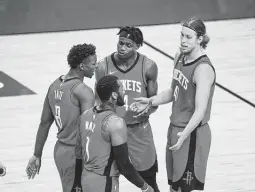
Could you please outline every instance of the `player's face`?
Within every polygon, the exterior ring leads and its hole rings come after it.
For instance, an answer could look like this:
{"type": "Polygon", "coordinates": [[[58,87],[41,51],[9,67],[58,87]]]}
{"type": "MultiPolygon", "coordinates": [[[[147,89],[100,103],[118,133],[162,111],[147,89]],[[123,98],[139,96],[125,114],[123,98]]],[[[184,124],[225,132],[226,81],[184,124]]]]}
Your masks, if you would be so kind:
{"type": "Polygon", "coordinates": [[[91,55],[89,56],[85,59],[84,59],[82,63],[84,67],[84,74],[85,76],[90,78],[94,75],[95,69],[96,69],[98,65],[97,64],[97,56],[95,55],[91,55]]]}
{"type": "Polygon", "coordinates": [[[137,46],[135,42],[127,38],[121,37],[120,37],[117,45],[117,49],[118,57],[124,59],[126,59],[132,56],[137,48],[137,46]]]}
{"type": "Polygon", "coordinates": [[[186,54],[190,54],[193,50],[199,46],[200,46],[200,39],[197,38],[197,33],[193,30],[187,27],[183,26],[181,31],[180,44],[180,49],[182,53],[186,54]]]}
{"type": "Polygon", "coordinates": [[[124,95],[125,91],[124,91],[122,83],[118,80],[118,83],[120,87],[119,88],[118,93],[117,104],[116,102],[117,106],[123,106],[125,104],[124,99],[124,95]]]}

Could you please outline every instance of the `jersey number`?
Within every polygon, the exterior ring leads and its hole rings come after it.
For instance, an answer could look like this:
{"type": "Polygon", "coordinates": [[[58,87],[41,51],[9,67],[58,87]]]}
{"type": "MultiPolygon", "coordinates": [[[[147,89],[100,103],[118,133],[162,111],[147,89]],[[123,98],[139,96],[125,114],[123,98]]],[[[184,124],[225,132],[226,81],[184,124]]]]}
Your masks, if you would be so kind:
{"type": "Polygon", "coordinates": [[[60,106],[55,105],[55,117],[56,123],[60,131],[62,128],[62,123],[60,113],[61,113],[60,108],[60,106]]]}
{"type": "Polygon", "coordinates": [[[89,160],[89,145],[90,139],[87,135],[86,140],[86,162],[90,161],[89,160]]]}
{"type": "Polygon", "coordinates": [[[174,95],[173,93],[174,97],[174,100],[177,101],[179,93],[179,88],[176,84],[176,86],[174,90],[174,95]]]}
{"type": "Polygon", "coordinates": [[[128,95],[124,95],[124,104],[125,102],[124,106],[126,111],[128,111],[129,107],[128,102],[128,95]]]}

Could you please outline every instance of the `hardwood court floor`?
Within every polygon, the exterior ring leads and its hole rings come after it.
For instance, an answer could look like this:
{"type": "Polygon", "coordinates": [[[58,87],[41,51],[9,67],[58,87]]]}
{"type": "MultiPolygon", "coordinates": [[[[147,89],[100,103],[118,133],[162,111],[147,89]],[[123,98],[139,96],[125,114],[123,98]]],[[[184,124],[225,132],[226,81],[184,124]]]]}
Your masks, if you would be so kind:
{"type": "MultiPolygon", "coordinates": [[[[40,173],[34,180],[27,180],[25,172],[27,163],[33,151],[35,136],[38,126],[44,98],[50,83],[60,75],[67,72],[66,55],[73,44],[88,42],[96,45],[99,59],[116,50],[117,29],[101,30],[24,35],[14,36],[0,36],[0,69],[34,91],[37,95],[13,97],[0,97],[0,117],[1,121],[0,128],[0,161],[7,166],[7,176],[0,178],[0,192],[45,192],[52,192],[61,191],[60,180],[53,159],[53,149],[56,139],[56,126],[52,125],[43,153],[42,165],[40,173]]],[[[247,192],[255,191],[255,143],[254,139],[255,131],[255,124],[253,119],[255,115],[255,109],[226,92],[217,87],[215,93],[210,124],[212,132],[212,142],[205,188],[205,192],[247,192]]],[[[217,82],[227,87],[255,103],[255,69],[254,65],[255,59],[255,19],[244,19],[242,20],[235,20],[212,22],[207,22],[208,32],[211,39],[207,52],[217,70],[217,82]]],[[[166,136],[169,120],[171,103],[160,108],[157,112],[152,115],[151,120],[158,155],[159,167],[158,182],[162,192],[168,191],[165,167],[165,152],[166,136]]],[[[178,46],[180,25],[166,25],[153,27],[142,27],[146,40],[169,54],[173,56],[178,46]]],[[[170,85],[172,75],[173,61],[145,45],[140,50],[158,63],[159,72],[159,92],[170,85]]],[[[120,192],[140,191],[121,176],[120,185],[120,192]]],[[[93,86],[94,78],[84,80],[88,85],[93,86]]]]}

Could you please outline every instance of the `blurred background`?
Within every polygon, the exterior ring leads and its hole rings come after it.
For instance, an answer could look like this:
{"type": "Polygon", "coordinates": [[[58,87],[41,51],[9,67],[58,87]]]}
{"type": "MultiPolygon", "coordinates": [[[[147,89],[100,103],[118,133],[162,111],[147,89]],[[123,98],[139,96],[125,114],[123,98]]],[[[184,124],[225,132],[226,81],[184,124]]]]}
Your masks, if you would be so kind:
{"type": "Polygon", "coordinates": [[[255,16],[255,0],[124,0],[39,0],[0,0],[0,34],[13,34],[20,33],[41,32],[56,31],[73,30],[90,29],[116,27],[123,25],[143,25],[166,24],[170,24],[178,22],[191,16],[196,16],[204,20],[217,20],[224,19],[247,18],[255,16]]]}

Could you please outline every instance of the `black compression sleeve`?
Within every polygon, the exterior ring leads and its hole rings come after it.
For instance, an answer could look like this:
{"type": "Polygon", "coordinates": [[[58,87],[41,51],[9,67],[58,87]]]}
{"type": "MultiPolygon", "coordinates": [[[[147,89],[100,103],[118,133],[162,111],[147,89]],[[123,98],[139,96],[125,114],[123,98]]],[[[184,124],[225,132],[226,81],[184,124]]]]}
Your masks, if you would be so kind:
{"type": "Polygon", "coordinates": [[[131,163],[128,156],[128,150],[127,143],[124,143],[124,144],[116,146],[113,147],[113,151],[117,166],[121,174],[128,180],[135,185],[140,188],[145,184],[145,182],[141,177],[137,171],[135,169],[131,163]]]}

